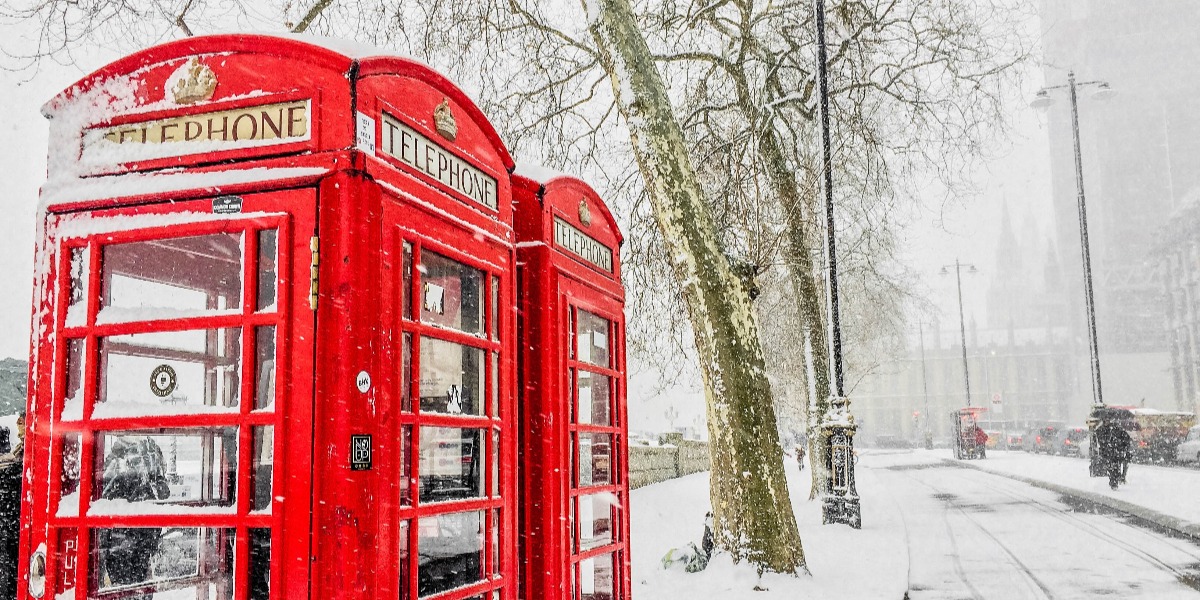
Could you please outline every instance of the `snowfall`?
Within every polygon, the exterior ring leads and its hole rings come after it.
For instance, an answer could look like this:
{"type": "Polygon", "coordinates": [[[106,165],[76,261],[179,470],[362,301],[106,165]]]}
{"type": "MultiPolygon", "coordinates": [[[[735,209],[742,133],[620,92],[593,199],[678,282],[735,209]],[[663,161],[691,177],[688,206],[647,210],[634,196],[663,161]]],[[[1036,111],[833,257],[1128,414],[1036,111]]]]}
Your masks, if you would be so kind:
{"type": "Polygon", "coordinates": [[[788,484],[810,574],[796,577],[768,573],[760,578],[752,565],[733,563],[728,555],[716,554],[705,571],[691,575],[678,566],[664,568],[662,558],[670,549],[699,543],[708,506],[708,473],[700,473],[636,489],[631,495],[633,597],[642,599],[755,600],[814,598],[880,599],[1033,598],[1188,598],[1200,596],[1195,587],[1200,555],[1200,470],[1132,464],[1128,484],[1113,492],[1104,478],[1089,478],[1084,459],[994,451],[985,460],[955,461],[948,450],[863,451],[856,470],[863,515],[863,529],[821,524],[820,501],[809,501],[810,473],[788,462],[788,484]],[[1025,517],[1012,509],[1033,508],[1034,517],[1025,517]]]}

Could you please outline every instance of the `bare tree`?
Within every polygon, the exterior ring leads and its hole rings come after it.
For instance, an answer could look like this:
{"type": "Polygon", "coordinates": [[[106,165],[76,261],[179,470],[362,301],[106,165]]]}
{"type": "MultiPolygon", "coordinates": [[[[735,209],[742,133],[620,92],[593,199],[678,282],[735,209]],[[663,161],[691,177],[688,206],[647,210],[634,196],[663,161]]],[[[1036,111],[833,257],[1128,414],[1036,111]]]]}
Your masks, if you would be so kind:
{"type": "Polygon", "coordinates": [[[736,277],[722,249],[710,212],[664,83],[627,0],[601,0],[589,8],[590,29],[612,82],[649,195],[664,244],[670,253],[677,280],[684,282],[683,291],[706,384],[711,458],[710,494],[714,516],[714,540],[737,560],[748,560],[764,570],[793,574],[805,568],[804,556],[782,468],[782,451],[778,442],[775,415],[755,318],[748,293],[736,277]]]}

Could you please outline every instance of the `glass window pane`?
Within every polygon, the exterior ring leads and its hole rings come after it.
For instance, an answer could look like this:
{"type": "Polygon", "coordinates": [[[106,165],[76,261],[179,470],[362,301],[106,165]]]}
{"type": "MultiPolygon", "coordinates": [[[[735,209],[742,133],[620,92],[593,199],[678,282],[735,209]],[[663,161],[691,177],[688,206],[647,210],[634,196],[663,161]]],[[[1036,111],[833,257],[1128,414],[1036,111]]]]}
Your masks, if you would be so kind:
{"type": "Polygon", "coordinates": [[[579,512],[579,537],[581,550],[586,550],[611,543],[613,539],[613,518],[613,508],[616,504],[616,497],[610,493],[603,493],[577,497],[579,512]]]}
{"type": "Polygon", "coordinates": [[[609,321],[584,310],[577,310],[578,324],[578,360],[606,367],[610,365],[609,340],[609,321]]]}
{"type": "Polygon", "coordinates": [[[579,463],[579,486],[607,485],[612,483],[612,467],[611,434],[601,433],[580,433],[578,453],[579,463]]]}
{"type": "Polygon", "coordinates": [[[412,426],[408,425],[401,426],[401,445],[400,476],[398,479],[400,487],[400,501],[401,505],[406,506],[411,505],[411,484],[414,482],[412,470],[412,426]]]}
{"type": "Polygon", "coordinates": [[[401,383],[401,409],[406,412],[411,411],[412,407],[411,397],[412,393],[412,334],[404,332],[402,342],[401,371],[400,375],[401,383]]]}
{"type": "Polygon", "coordinates": [[[482,511],[471,511],[421,518],[418,523],[418,546],[419,556],[418,579],[418,596],[423,597],[478,582],[483,580],[484,520],[482,511]]]}
{"type": "Polygon", "coordinates": [[[70,250],[71,255],[69,271],[70,283],[70,296],[66,319],[67,326],[81,326],[86,324],[86,317],[89,280],[88,271],[90,251],[85,247],[77,247],[70,250]]]}
{"type": "MultiPolygon", "coordinates": [[[[139,528],[106,528],[93,530],[90,566],[92,578],[99,590],[91,590],[88,598],[99,598],[97,591],[105,594],[121,590],[143,589],[149,592],[171,590],[174,597],[203,598],[210,600],[227,600],[233,598],[234,529],[181,527],[143,527],[139,528]]],[[[155,593],[152,597],[167,597],[155,593]]]]}
{"type": "Polygon", "coordinates": [[[96,461],[91,514],[159,513],[158,506],[171,504],[171,512],[183,513],[194,512],[212,513],[216,507],[224,507],[219,512],[233,511],[235,501],[237,449],[237,428],[161,430],[96,434],[96,461]],[[131,503],[139,506],[130,511],[131,503]]]}
{"type": "Polygon", "coordinates": [[[411,244],[406,241],[403,245],[402,280],[401,283],[402,290],[403,306],[402,316],[406,319],[413,319],[412,302],[412,280],[413,252],[411,244]]]}
{"type": "Polygon", "coordinates": [[[570,503],[570,509],[568,513],[569,524],[568,531],[568,536],[570,539],[570,554],[576,554],[579,552],[578,547],[578,533],[576,527],[578,520],[578,498],[571,498],[570,503]]]}
{"type": "Polygon", "coordinates": [[[491,494],[494,496],[499,496],[499,473],[500,433],[494,429],[492,433],[491,458],[492,467],[491,472],[491,494]]]}
{"type": "Polygon", "coordinates": [[[610,383],[611,379],[607,376],[580,370],[578,374],[577,386],[578,418],[580,424],[588,424],[610,426],[612,422],[610,408],[610,383]]]}
{"type": "Polygon", "coordinates": [[[100,362],[102,368],[98,399],[92,417],[102,418],[207,412],[235,412],[239,402],[239,377],[241,354],[241,330],[237,328],[139,334],[102,338],[100,342],[100,362]]]}
{"type": "Polygon", "coordinates": [[[274,437],[273,426],[255,426],[252,430],[252,437],[253,469],[251,473],[251,486],[254,491],[251,510],[256,511],[266,511],[270,509],[273,496],[273,469],[274,437]]]}
{"type": "Polygon", "coordinates": [[[85,359],[85,339],[72,339],[67,341],[66,372],[66,387],[64,395],[64,403],[61,420],[77,420],[82,419],[84,386],[83,386],[85,359]]]}
{"type": "Polygon", "coordinates": [[[255,350],[256,354],[256,392],[254,405],[256,410],[270,410],[274,409],[276,394],[276,338],[274,326],[260,326],[255,328],[256,338],[255,350]]]}
{"type": "Polygon", "coordinates": [[[271,530],[266,528],[251,528],[249,532],[249,600],[270,600],[270,567],[272,546],[271,545],[271,530]]]}
{"type": "Polygon", "coordinates": [[[494,577],[501,576],[500,548],[501,550],[500,542],[499,525],[501,512],[497,510],[491,512],[491,555],[492,559],[491,564],[491,572],[494,577]]]}
{"type": "Polygon", "coordinates": [[[242,281],[242,236],[239,232],[214,234],[108,245],[102,249],[102,280],[101,309],[96,322],[107,323],[192,316],[219,311],[234,311],[241,307],[242,281]]]}
{"type": "Polygon", "coordinates": [[[433,502],[482,497],[484,493],[483,482],[484,471],[482,446],[484,430],[475,429],[432,427],[420,427],[419,493],[421,502],[433,502]]]}
{"type": "Polygon", "coordinates": [[[409,537],[410,521],[401,521],[398,528],[399,547],[397,559],[398,585],[400,591],[399,598],[404,599],[410,597],[409,562],[409,553],[410,541],[409,537]]]}
{"type": "Polygon", "coordinates": [[[257,263],[257,292],[256,311],[271,311],[276,309],[277,299],[277,240],[278,236],[276,229],[257,231],[258,250],[257,263]]]}
{"type": "Polygon", "coordinates": [[[607,554],[580,561],[579,580],[579,586],[581,593],[580,600],[612,600],[614,596],[614,581],[613,554],[607,554]]]}
{"type": "Polygon", "coordinates": [[[500,359],[498,353],[493,352],[491,355],[491,411],[490,416],[493,418],[499,418],[499,392],[500,388],[499,383],[499,363],[500,359]]]}
{"type": "Polygon", "coordinates": [[[423,252],[421,256],[421,320],[427,323],[483,336],[483,272],[431,252],[423,252]]]}
{"type": "Polygon", "coordinates": [[[498,277],[494,276],[491,279],[491,337],[495,340],[499,339],[498,331],[500,330],[502,316],[499,310],[499,291],[500,281],[498,277]]]}
{"type": "Polygon", "coordinates": [[[57,511],[57,517],[78,516],[80,499],[79,492],[81,457],[80,433],[69,433],[62,436],[61,445],[61,478],[60,499],[57,511]]]}
{"type": "Polygon", "coordinates": [[[421,410],[449,414],[483,415],[483,408],[480,393],[484,379],[484,350],[432,338],[422,337],[420,349],[420,376],[421,410]]]}

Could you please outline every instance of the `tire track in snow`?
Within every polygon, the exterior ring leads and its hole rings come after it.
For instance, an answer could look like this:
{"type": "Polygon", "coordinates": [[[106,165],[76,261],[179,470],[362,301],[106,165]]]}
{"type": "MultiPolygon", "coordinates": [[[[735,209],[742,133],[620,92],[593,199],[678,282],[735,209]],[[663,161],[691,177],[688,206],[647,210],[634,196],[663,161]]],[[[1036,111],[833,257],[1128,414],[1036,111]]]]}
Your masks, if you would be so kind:
{"type": "MultiPolygon", "coordinates": [[[[949,509],[953,508],[968,522],[996,544],[999,549],[1003,551],[1008,560],[1025,578],[1027,584],[1032,584],[1029,589],[1036,594],[1038,591],[1047,600],[1055,600],[1055,595],[1010,548],[994,535],[963,507],[946,501],[947,510],[942,513],[946,522],[952,548],[955,554],[955,569],[964,582],[972,592],[974,598],[979,599],[983,598],[975,587],[967,580],[962,568],[954,535],[949,525],[949,509]]],[[[934,491],[934,498],[956,496],[906,472],[910,479],[934,491]]]]}
{"type": "MultiPolygon", "coordinates": [[[[1036,509],[1093,536],[1120,548],[1159,569],[1172,575],[1177,580],[1195,590],[1200,591],[1200,581],[1197,576],[1160,559],[1144,549],[1103,530],[1086,520],[1078,513],[1065,512],[1060,508],[1031,495],[1016,492],[1011,488],[1027,485],[1001,477],[1009,489],[1005,490],[993,485],[991,489],[1007,496],[1028,503],[1036,509]]],[[[1200,562],[1200,556],[1194,552],[1195,545],[1189,549],[1185,549],[1172,542],[1166,544],[1176,550],[1200,562]]],[[[1114,521],[1147,536],[1145,529],[1126,522],[1114,521]]],[[[965,480],[972,479],[966,473],[979,472],[956,469],[955,473],[965,480]]],[[[1166,536],[1159,538],[1151,538],[1158,542],[1174,539],[1166,536]]],[[[977,484],[981,482],[972,481],[977,484]]]]}

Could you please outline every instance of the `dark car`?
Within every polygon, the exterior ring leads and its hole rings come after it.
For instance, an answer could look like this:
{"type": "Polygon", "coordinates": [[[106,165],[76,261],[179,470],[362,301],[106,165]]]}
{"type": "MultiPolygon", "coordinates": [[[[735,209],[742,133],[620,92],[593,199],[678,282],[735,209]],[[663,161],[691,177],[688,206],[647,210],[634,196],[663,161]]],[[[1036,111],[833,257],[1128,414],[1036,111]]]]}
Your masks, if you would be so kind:
{"type": "Polygon", "coordinates": [[[1087,428],[1082,426],[1074,426],[1060,429],[1054,439],[1053,444],[1053,453],[1058,455],[1069,456],[1083,457],[1087,456],[1089,440],[1089,432],[1087,428]]]}

